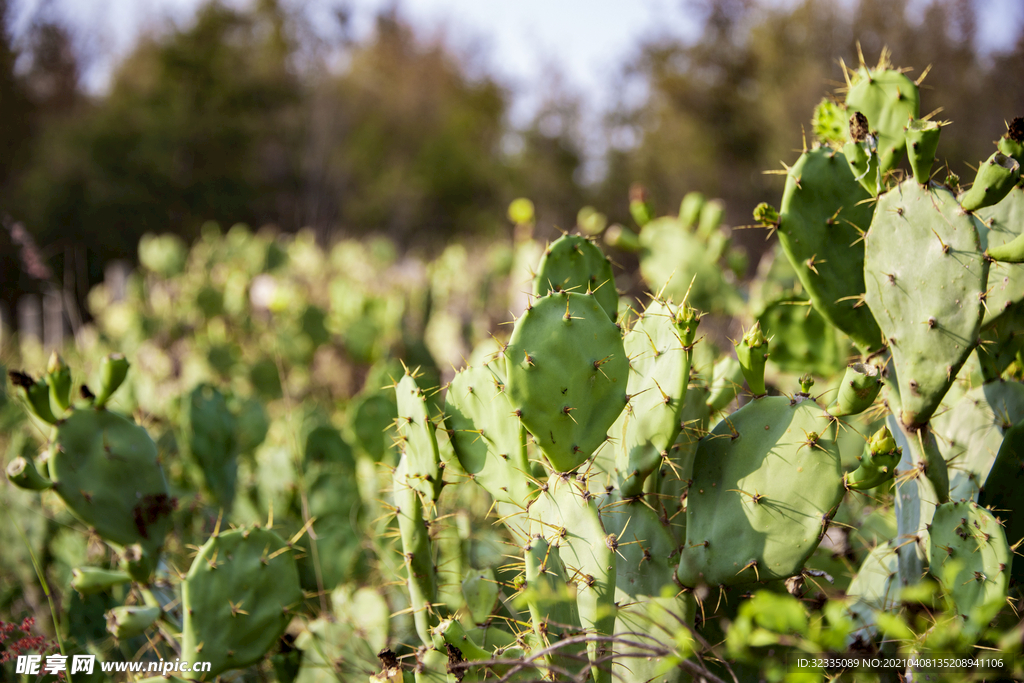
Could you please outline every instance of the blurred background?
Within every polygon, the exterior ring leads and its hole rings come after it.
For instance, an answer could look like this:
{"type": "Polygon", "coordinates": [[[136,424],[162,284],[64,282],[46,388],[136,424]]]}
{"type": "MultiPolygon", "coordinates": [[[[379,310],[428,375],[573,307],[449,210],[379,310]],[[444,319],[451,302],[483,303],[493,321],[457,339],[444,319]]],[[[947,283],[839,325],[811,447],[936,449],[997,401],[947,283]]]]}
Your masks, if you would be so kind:
{"type": "MultiPolygon", "coordinates": [[[[783,179],[765,172],[795,159],[814,104],[844,83],[840,60],[856,65],[858,42],[870,64],[887,45],[897,66],[931,67],[922,97],[922,114],[943,107],[938,118],[956,121],[943,134],[942,155],[952,159],[983,160],[1003,130],[1006,113],[1024,114],[1024,3],[1014,0],[654,0],[645,3],[433,0],[380,1],[0,0],[0,307],[10,330],[17,299],[56,284],[80,303],[114,259],[133,263],[143,233],[176,233],[191,243],[206,221],[294,231],[309,226],[324,246],[340,239],[382,234],[403,250],[436,253],[453,239],[509,239],[511,228],[505,209],[515,196],[534,200],[540,238],[574,226],[578,209],[587,204],[628,226],[628,188],[643,183],[659,213],[675,212],[683,194],[694,189],[727,202],[726,223],[742,227],[759,201],[779,201],[783,179]]],[[[747,250],[751,271],[765,246],[763,231],[735,232],[734,243],[747,250]]]]}

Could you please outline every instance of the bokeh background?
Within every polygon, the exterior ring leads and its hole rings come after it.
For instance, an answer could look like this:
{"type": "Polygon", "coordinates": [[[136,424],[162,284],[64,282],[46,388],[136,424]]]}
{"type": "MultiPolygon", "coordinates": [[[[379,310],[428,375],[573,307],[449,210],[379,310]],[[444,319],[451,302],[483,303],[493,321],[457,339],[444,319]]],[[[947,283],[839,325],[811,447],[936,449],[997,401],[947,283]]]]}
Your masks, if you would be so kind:
{"type": "MultiPolygon", "coordinates": [[[[0,0],[0,307],[10,329],[17,299],[55,281],[81,303],[112,260],[134,261],[141,234],[174,232],[191,242],[207,220],[292,231],[309,226],[325,245],[343,236],[386,235],[401,249],[435,253],[453,239],[508,237],[507,205],[519,195],[535,202],[540,236],[573,227],[578,209],[586,204],[628,225],[628,187],[642,182],[660,213],[674,212],[683,193],[694,189],[726,200],[728,223],[742,227],[759,201],[778,199],[782,180],[764,171],[780,168],[803,145],[798,130],[820,98],[843,84],[841,61],[856,64],[858,41],[869,63],[888,45],[896,65],[930,66],[921,109],[955,121],[943,134],[943,154],[951,159],[981,160],[1004,129],[1005,112],[1024,112],[1024,4],[1014,0],[654,0],[645,3],[533,2],[258,0],[222,2],[199,0],[0,0]]],[[[739,231],[733,236],[755,264],[765,245],[760,231],[739,231]]]]}

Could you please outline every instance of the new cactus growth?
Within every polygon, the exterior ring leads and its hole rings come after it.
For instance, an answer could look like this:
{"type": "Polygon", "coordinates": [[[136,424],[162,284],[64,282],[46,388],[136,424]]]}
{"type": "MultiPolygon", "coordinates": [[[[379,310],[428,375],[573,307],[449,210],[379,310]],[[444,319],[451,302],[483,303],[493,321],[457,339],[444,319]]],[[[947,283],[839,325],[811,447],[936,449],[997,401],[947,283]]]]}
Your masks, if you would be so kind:
{"type": "Polygon", "coordinates": [[[599,303],[610,319],[616,319],[618,304],[618,295],[616,291],[611,265],[607,258],[592,242],[579,236],[565,235],[547,247],[541,260],[534,282],[534,295],[541,297],[553,291],[558,292],[594,293],[599,303]]]}
{"type": "Polygon", "coordinates": [[[847,488],[853,490],[868,490],[882,485],[893,480],[897,466],[902,457],[902,450],[898,447],[887,427],[883,426],[870,437],[867,446],[867,455],[861,459],[861,463],[856,471],[844,475],[844,483],[847,488]]]}
{"type": "Polygon", "coordinates": [[[905,129],[908,157],[915,180],[922,185],[926,185],[930,180],[932,166],[934,162],[941,130],[941,124],[934,121],[918,119],[911,119],[905,129]]]}
{"type": "Polygon", "coordinates": [[[866,410],[872,405],[882,386],[880,371],[875,365],[856,363],[848,366],[839,388],[838,394],[834,402],[827,407],[828,412],[835,417],[843,417],[858,414],[866,410]]]}
{"type": "Polygon", "coordinates": [[[755,398],[762,397],[767,393],[764,378],[764,372],[769,353],[769,340],[765,338],[759,323],[755,323],[751,328],[746,331],[740,341],[736,342],[736,352],[743,375],[751,392],[755,398]]]}
{"type": "Polygon", "coordinates": [[[961,205],[965,211],[973,211],[998,204],[1020,182],[1020,165],[1016,159],[1005,155],[1000,152],[995,152],[988,159],[980,165],[975,180],[970,189],[960,198],[961,205]]]}

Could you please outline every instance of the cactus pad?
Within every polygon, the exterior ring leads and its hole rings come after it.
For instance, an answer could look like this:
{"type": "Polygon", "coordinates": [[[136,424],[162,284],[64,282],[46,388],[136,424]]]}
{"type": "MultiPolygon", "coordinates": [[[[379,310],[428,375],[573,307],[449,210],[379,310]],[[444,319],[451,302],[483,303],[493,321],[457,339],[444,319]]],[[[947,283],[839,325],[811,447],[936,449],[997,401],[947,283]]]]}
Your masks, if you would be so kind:
{"type": "Polygon", "coordinates": [[[199,551],[182,585],[182,604],[184,612],[181,647],[181,658],[189,662],[206,661],[211,663],[211,671],[201,675],[209,680],[226,670],[246,667],[256,662],[275,645],[292,618],[292,613],[303,600],[297,568],[288,545],[274,531],[258,528],[235,529],[213,536],[199,551]]]}
{"type": "Polygon", "coordinates": [[[615,320],[618,307],[618,298],[611,265],[606,256],[589,240],[580,236],[564,235],[549,246],[542,257],[534,282],[534,295],[543,296],[551,292],[571,291],[578,293],[593,292],[602,308],[611,320],[615,320]]]}
{"type": "Polygon", "coordinates": [[[524,425],[533,435],[555,469],[568,472],[586,461],[604,441],[608,429],[626,405],[628,362],[619,328],[609,320],[592,294],[560,293],[540,298],[518,321],[505,352],[508,395],[524,425]]]}
{"type": "Polygon", "coordinates": [[[977,341],[983,313],[983,295],[989,268],[979,249],[979,220],[961,210],[953,195],[943,187],[924,187],[909,179],[881,197],[865,242],[865,283],[868,304],[888,342],[897,371],[903,425],[915,429],[928,422],[977,341]]]}
{"type": "Polygon", "coordinates": [[[718,424],[698,446],[688,498],[686,541],[681,556],[677,577],[684,586],[740,584],[784,578],[797,574],[820,541],[844,494],[840,457],[828,416],[811,400],[796,401],[783,397],[765,397],[751,402],[718,424]]]}

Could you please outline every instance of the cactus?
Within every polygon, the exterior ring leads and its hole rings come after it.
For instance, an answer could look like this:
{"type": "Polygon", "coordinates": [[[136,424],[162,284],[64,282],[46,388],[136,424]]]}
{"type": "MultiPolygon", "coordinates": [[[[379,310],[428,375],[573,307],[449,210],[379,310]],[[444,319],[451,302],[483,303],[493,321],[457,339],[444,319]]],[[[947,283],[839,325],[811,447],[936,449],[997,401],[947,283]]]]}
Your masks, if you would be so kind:
{"type": "Polygon", "coordinates": [[[618,298],[610,262],[592,242],[579,236],[565,235],[546,248],[534,280],[534,294],[539,298],[551,292],[593,293],[610,319],[615,319],[618,307],[618,298]]]}
{"type": "Polygon", "coordinates": [[[683,586],[732,585],[784,578],[798,574],[824,534],[845,492],[834,423],[810,398],[763,397],[753,401],[719,423],[698,447],[688,499],[686,544],[681,552],[678,575],[683,586]]]}
{"type": "Polygon", "coordinates": [[[609,319],[592,294],[563,292],[539,299],[520,319],[505,350],[508,395],[525,427],[536,439],[545,456],[557,471],[571,471],[587,460],[604,441],[607,430],[625,407],[628,400],[626,384],[628,362],[619,328],[609,319]]]}
{"type": "Polygon", "coordinates": [[[898,164],[902,157],[906,147],[905,126],[908,119],[919,118],[919,95],[918,84],[890,64],[888,52],[883,50],[876,66],[872,68],[865,65],[862,56],[859,68],[853,72],[847,71],[846,75],[849,86],[845,101],[847,112],[859,112],[865,116],[871,131],[877,131],[877,150],[880,175],[884,175],[898,164]]]}
{"type": "Polygon", "coordinates": [[[188,673],[185,677],[209,680],[226,670],[245,667],[259,660],[279,639],[303,600],[296,565],[289,546],[272,530],[255,527],[216,533],[200,548],[182,585],[182,604],[184,615],[181,640],[181,658],[187,662],[205,661],[211,663],[211,671],[204,674],[188,673]]]}
{"type": "Polygon", "coordinates": [[[1002,528],[990,512],[970,501],[955,501],[938,506],[931,524],[930,537],[930,573],[938,579],[952,598],[957,610],[968,622],[978,618],[974,610],[987,603],[1001,603],[1005,601],[1011,569],[1012,555],[1002,528]]]}
{"type": "Polygon", "coordinates": [[[871,224],[874,206],[866,201],[870,195],[856,184],[843,154],[823,146],[804,153],[788,171],[777,226],[780,242],[817,311],[828,321],[847,335],[865,352],[881,348],[882,337],[870,311],[863,304],[865,285],[864,253],[860,237],[871,224]]]}
{"type": "Polygon", "coordinates": [[[887,340],[895,366],[901,404],[901,423],[914,430],[928,423],[978,339],[983,313],[983,294],[986,289],[988,264],[979,250],[979,221],[970,214],[964,214],[952,193],[944,187],[923,187],[910,179],[881,196],[865,241],[866,302],[887,340]],[[943,288],[935,288],[934,282],[946,283],[943,288]],[[903,254],[916,254],[914,259],[905,259],[903,254]]]}

